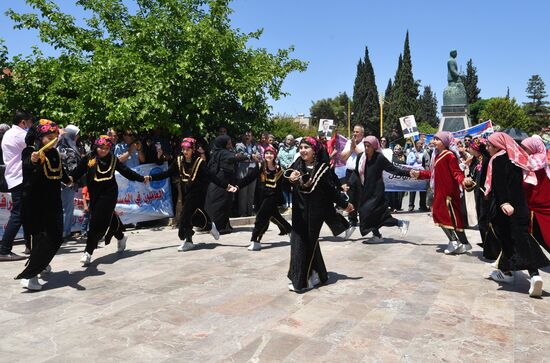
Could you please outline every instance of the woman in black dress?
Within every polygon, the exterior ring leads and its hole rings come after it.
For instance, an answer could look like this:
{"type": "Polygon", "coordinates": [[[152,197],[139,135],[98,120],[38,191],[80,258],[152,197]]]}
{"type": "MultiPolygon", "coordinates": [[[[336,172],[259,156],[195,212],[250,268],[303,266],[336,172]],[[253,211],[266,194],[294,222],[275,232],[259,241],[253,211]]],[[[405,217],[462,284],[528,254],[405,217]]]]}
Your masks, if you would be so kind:
{"type": "Polygon", "coordinates": [[[311,288],[328,280],[327,272],[320,249],[318,237],[323,223],[334,208],[333,203],[349,212],[353,211],[353,205],[347,202],[343,196],[330,173],[330,164],[322,160],[321,155],[323,149],[319,141],[311,137],[304,137],[299,144],[300,157],[290,167],[289,180],[293,185],[292,231],[290,240],[291,246],[290,266],[288,276],[291,281],[289,285],[289,290],[299,292],[307,288],[311,288]]]}
{"type": "Polygon", "coordinates": [[[531,171],[531,167],[528,161],[528,155],[508,134],[497,132],[489,136],[487,149],[491,156],[484,186],[486,196],[494,198],[495,207],[489,216],[490,230],[501,245],[502,252],[497,261],[498,270],[492,272],[489,277],[498,282],[511,283],[515,280],[512,271],[527,270],[530,276],[530,282],[529,297],[538,297],[542,296],[542,288],[543,282],[537,269],[550,265],[550,262],[544,254],[539,245],[528,232],[530,215],[523,187],[524,173],[528,175],[531,171]]]}
{"type": "Polygon", "coordinates": [[[208,165],[208,171],[210,182],[207,191],[205,205],[205,210],[216,226],[220,234],[230,233],[232,229],[229,223],[229,216],[231,209],[233,195],[239,187],[249,184],[255,177],[252,171],[242,180],[238,180],[236,176],[236,169],[237,163],[247,159],[247,155],[238,156],[231,151],[232,147],[231,137],[225,135],[220,135],[214,140],[213,153],[208,165]]]}
{"type": "Polygon", "coordinates": [[[30,290],[40,290],[43,286],[39,283],[37,275],[51,270],[49,264],[57,252],[63,240],[62,236],[63,226],[63,210],[61,200],[61,182],[69,184],[69,179],[63,169],[59,153],[52,143],[59,135],[58,126],[52,121],[42,119],[28,131],[25,141],[27,146],[22,152],[23,192],[22,199],[22,219],[24,230],[31,235],[31,253],[25,268],[15,279],[21,279],[21,285],[30,290]]]}
{"type": "Polygon", "coordinates": [[[181,144],[181,153],[165,172],[152,175],[152,180],[159,180],[171,177],[179,176],[179,180],[183,199],[183,208],[180,219],[178,236],[183,243],[179,246],[178,251],[188,251],[194,248],[192,237],[194,235],[193,226],[198,227],[205,231],[209,231],[217,241],[219,238],[219,233],[215,225],[204,210],[204,206],[207,188],[209,183],[208,174],[205,161],[197,151],[197,144],[195,139],[191,138],[184,138],[181,144]]]}
{"type": "Polygon", "coordinates": [[[100,239],[105,235],[105,245],[109,244],[113,236],[117,239],[117,249],[119,253],[125,250],[127,237],[123,235],[123,224],[115,211],[118,195],[118,188],[115,177],[115,170],[131,181],[145,182],[150,180],[149,176],[145,177],[133,171],[118,160],[111,151],[111,139],[106,135],[102,135],[94,142],[94,151],[82,158],[76,169],[70,175],[71,180],[78,180],[85,174],[90,196],[90,220],[88,236],[85,251],[79,261],[85,266],[90,264],[92,254],[97,247],[100,239]]]}
{"type": "Polygon", "coordinates": [[[401,220],[392,217],[385,196],[385,188],[382,175],[384,171],[400,176],[410,176],[410,171],[394,166],[380,151],[380,145],[378,139],[373,136],[364,137],[365,152],[357,156],[357,160],[355,172],[355,181],[353,186],[352,201],[357,207],[360,219],[360,231],[363,237],[371,231],[374,236],[372,242],[382,242],[382,237],[379,230],[382,226],[390,227],[396,226],[401,230],[402,236],[407,233],[409,226],[409,221],[401,220]]]}
{"type": "Polygon", "coordinates": [[[264,160],[259,171],[259,176],[257,186],[255,192],[255,201],[254,205],[255,209],[256,217],[255,223],[251,238],[251,243],[247,249],[251,251],[257,251],[261,250],[261,239],[268,227],[271,220],[280,228],[280,235],[289,234],[292,229],[291,225],[280,215],[278,208],[278,203],[282,196],[284,178],[282,178],[283,170],[275,161],[277,157],[277,150],[269,144],[264,151],[264,160]]]}

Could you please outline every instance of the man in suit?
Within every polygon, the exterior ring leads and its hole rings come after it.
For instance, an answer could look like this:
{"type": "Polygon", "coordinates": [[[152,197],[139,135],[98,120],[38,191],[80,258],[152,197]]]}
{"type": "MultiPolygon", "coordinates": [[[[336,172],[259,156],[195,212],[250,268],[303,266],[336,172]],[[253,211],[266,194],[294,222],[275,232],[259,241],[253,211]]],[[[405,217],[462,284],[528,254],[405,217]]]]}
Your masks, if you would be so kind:
{"type": "Polygon", "coordinates": [[[413,136],[411,135],[418,132],[418,128],[414,124],[412,117],[407,116],[403,118],[404,129],[403,127],[403,132],[405,136],[405,138],[409,137],[413,136]]]}

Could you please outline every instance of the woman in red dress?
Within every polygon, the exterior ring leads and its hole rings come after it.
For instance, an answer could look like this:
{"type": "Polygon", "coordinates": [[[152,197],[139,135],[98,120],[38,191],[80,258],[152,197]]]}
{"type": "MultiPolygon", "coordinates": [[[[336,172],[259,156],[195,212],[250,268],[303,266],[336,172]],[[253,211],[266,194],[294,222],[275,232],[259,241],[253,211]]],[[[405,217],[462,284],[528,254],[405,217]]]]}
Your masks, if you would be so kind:
{"type": "Polygon", "coordinates": [[[535,136],[523,140],[521,144],[529,155],[529,161],[537,181],[536,185],[525,182],[523,184],[530,214],[530,230],[532,235],[539,243],[543,247],[550,252],[550,169],[547,158],[545,146],[541,138],[535,136]]]}
{"type": "Polygon", "coordinates": [[[432,208],[432,214],[435,224],[441,227],[443,231],[449,240],[447,248],[444,250],[445,254],[461,254],[466,252],[472,248],[464,232],[464,225],[462,217],[461,200],[461,189],[463,185],[469,186],[473,183],[470,178],[465,178],[463,171],[459,168],[459,162],[454,152],[449,149],[453,140],[453,135],[449,132],[442,131],[435,134],[433,139],[436,147],[432,156],[432,161],[430,166],[430,170],[411,171],[411,176],[422,179],[430,179],[430,186],[434,192],[434,196],[432,208]]]}

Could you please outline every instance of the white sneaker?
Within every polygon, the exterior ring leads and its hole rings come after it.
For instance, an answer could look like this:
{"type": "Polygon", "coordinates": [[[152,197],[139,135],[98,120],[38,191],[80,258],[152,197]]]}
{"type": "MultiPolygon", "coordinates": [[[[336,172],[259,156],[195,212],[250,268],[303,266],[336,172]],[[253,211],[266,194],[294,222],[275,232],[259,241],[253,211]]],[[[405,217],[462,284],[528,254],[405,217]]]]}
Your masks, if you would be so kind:
{"type": "Polygon", "coordinates": [[[49,265],[39,274],[41,278],[45,275],[50,273],[52,270],[51,266],[49,265]]]}
{"type": "Polygon", "coordinates": [[[308,288],[313,288],[319,284],[320,284],[320,279],[317,272],[314,270],[313,270],[308,281],[308,288]]]}
{"type": "Polygon", "coordinates": [[[374,236],[369,240],[373,243],[379,243],[384,242],[384,238],[381,236],[374,236]]]}
{"type": "Polygon", "coordinates": [[[444,251],[445,254],[453,254],[460,248],[461,244],[457,241],[450,241],[448,244],[447,248],[444,251]]]}
{"type": "Polygon", "coordinates": [[[212,224],[210,232],[213,237],[215,240],[219,240],[220,235],[218,230],[214,222],[212,222],[212,224]]]}
{"type": "Polygon", "coordinates": [[[532,297],[541,297],[542,295],[542,291],[543,283],[542,279],[539,275],[535,275],[530,279],[530,283],[529,296],[532,297]]]}
{"type": "Polygon", "coordinates": [[[514,275],[507,275],[502,272],[503,271],[497,270],[495,270],[490,273],[489,278],[497,282],[504,283],[513,283],[514,279],[514,275]]]}
{"type": "Polygon", "coordinates": [[[258,242],[251,241],[251,243],[248,248],[249,251],[257,251],[261,250],[261,244],[262,243],[258,242]]]}
{"type": "Polygon", "coordinates": [[[91,255],[88,253],[86,252],[85,251],[81,257],[80,261],[84,267],[90,264],[91,260],[91,255]]]}
{"type": "Polygon", "coordinates": [[[38,291],[42,289],[42,285],[39,282],[37,277],[36,276],[29,279],[21,279],[21,286],[29,290],[36,291],[38,291]]]}
{"type": "Polygon", "coordinates": [[[351,226],[345,231],[344,238],[345,239],[349,239],[352,235],[354,232],[356,228],[355,226],[351,226]]]}
{"type": "Polygon", "coordinates": [[[466,252],[471,250],[472,249],[472,245],[469,243],[467,244],[461,244],[459,248],[454,252],[457,254],[461,254],[466,253],[466,252]]]}
{"type": "Polygon", "coordinates": [[[128,238],[127,236],[123,236],[123,238],[119,240],[117,240],[117,252],[119,252],[119,253],[124,251],[126,247],[126,242],[128,238]]]}
{"type": "Polygon", "coordinates": [[[194,246],[193,242],[185,242],[179,246],[178,251],[181,252],[189,251],[193,249],[194,249],[195,246],[194,246]]]}
{"type": "Polygon", "coordinates": [[[410,225],[410,221],[405,220],[401,220],[401,226],[399,228],[401,232],[401,235],[404,236],[408,233],[409,227],[410,225]]]}
{"type": "Polygon", "coordinates": [[[289,292],[290,291],[296,292],[297,291],[294,287],[292,282],[291,281],[288,285],[289,292]]]}

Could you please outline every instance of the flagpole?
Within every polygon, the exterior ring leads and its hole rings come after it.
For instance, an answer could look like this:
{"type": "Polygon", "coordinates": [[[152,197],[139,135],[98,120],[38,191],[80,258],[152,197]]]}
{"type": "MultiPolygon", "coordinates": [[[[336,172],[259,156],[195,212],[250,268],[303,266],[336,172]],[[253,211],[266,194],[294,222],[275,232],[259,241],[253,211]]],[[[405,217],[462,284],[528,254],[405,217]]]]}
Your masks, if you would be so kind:
{"type": "Polygon", "coordinates": [[[383,110],[384,100],[383,95],[379,95],[380,113],[380,138],[384,137],[383,136],[383,110]]]}

